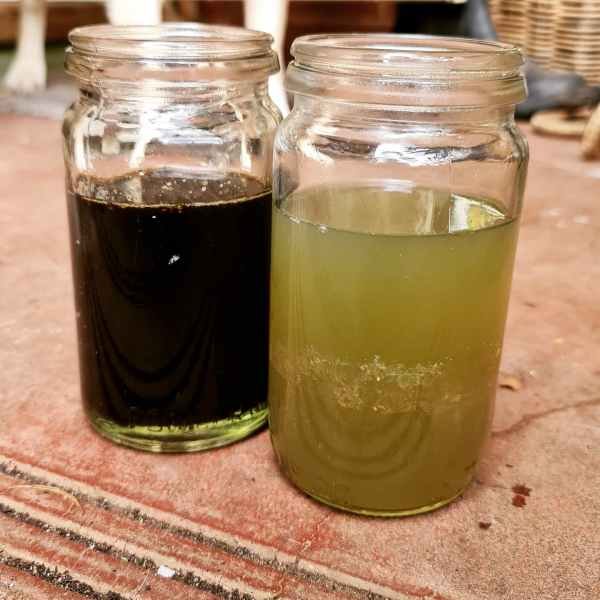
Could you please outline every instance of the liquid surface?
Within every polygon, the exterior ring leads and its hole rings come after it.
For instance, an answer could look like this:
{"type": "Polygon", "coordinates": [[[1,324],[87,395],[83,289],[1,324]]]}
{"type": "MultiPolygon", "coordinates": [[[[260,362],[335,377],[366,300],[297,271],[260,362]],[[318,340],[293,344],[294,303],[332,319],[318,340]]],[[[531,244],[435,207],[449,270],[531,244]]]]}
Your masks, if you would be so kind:
{"type": "Polygon", "coordinates": [[[320,187],[293,194],[274,209],[271,293],[271,358],[269,400],[272,439],[283,470],[300,488],[328,503],[359,512],[389,514],[420,512],[446,503],[462,491],[471,478],[491,421],[518,227],[499,207],[482,199],[462,197],[435,190],[387,184],[383,187],[320,187]]]}
{"type": "Polygon", "coordinates": [[[160,169],[110,180],[82,180],[68,197],[83,401],[93,423],[109,435],[178,440],[212,435],[207,428],[238,422],[265,410],[268,373],[268,286],[271,207],[271,196],[258,181],[232,173],[210,179],[160,169]]]}

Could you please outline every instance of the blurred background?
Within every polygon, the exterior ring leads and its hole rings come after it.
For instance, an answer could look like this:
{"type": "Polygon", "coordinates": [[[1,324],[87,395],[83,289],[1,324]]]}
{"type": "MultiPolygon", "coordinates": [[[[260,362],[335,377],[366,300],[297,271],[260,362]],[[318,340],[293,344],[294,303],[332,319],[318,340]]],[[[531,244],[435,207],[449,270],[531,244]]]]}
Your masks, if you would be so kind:
{"type": "MultiPolygon", "coordinates": [[[[531,122],[535,131],[551,135],[584,138],[582,153],[585,158],[598,158],[600,154],[600,113],[589,123],[600,96],[600,0],[492,0],[416,1],[404,2],[372,0],[290,0],[287,13],[287,24],[282,53],[284,62],[290,60],[289,47],[296,36],[318,32],[387,32],[428,33],[498,39],[521,46],[528,58],[527,73],[530,92],[530,99],[518,108],[517,117],[529,118],[538,113],[531,122]]],[[[46,40],[47,88],[25,94],[7,84],[6,73],[10,66],[18,39],[19,23],[22,5],[17,0],[0,0],[0,111],[61,119],[64,109],[74,95],[74,85],[63,73],[63,54],[69,30],[77,26],[108,21],[104,3],[91,1],[75,2],[47,0],[46,40]]],[[[244,4],[242,0],[165,0],[163,7],[163,21],[179,20],[244,26],[244,4]]]]}
{"type": "MultiPolygon", "coordinates": [[[[314,1],[292,0],[288,18],[287,37],[287,48],[295,37],[308,33],[324,31],[394,31],[397,12],[396,2],[384,1],[314,1]]],[[[210,24],[220,24],[244,26],[244,0],[171,0],[164,3],[163,19],[169,21],[179,20],[194,21],[210,24]]],[[[65,44],[69,30],[74,27],[107,21],[104,7],[101,2],[74,2],[49,0],[48,5],[47,40],[50,45],[60,50],[65,44]]],[[[1,70],[5,67],[17,35],[19,15],[19,1],[0,0],[0,42],[3,46],[3,60],[1,70]]]]}
{"type": "MultiPolygon", "coordinates": [[[[56,118],[61,118],[65,107],[75,92],[75,84],[63,73],[63,58],[68,32],[75,27],[108,21],[103,2],[74,2],[50,0],[47,4],[46,57],[48,68],[48,85],[45,91],[25,95],[10,91],[0,84],[0,111],[56,118]]],[[[290,59],[289,48],[294,38],[304,34],[327,31],[374,31],[389,32],[395,29],[397,13],[396,3],[388,1],[300,1],[291,1],[284,45],[286,62],[290,59]]],[[[203,23],[244,26],[244,0],[167,0],[163,6],[163,21],[191,21],[203,23]]],[[[0,82],[4,76],[14,54],[19,28],[20,2],[0,0],[0,82]]]]}
{"type": "MultiPolygon", "coordinates": [[[[489,9],[500,40],[519,45],[540,64],[577,71],[593,83],[600,84],[600,2],[585,0],[489,0],[489,9]]],[[[421,11],[433,12],[435,2],[398,2],[387,0],[291,0],[287,32],[287,48],[295,37],[308,33],[323,31],[378,31],[389,32],[397,30],[397,18],[411,9],[407,5],[418,4],[421,11]]],[[[243,26],[243,0],[171,0],[165,3],[163,19],[168,20],[182,20],[243,26]]],[[[100,1],[75,2],[50,0],[48,6],[47,42],[58,48],[64,46],[68,31],[73,27],[106,21],[105,9],[100,1]]],[[[5,68],[17,35],[19,15],[19,0],[0,0],[0,43],[3,47],[0,73],[5,68]]]]}

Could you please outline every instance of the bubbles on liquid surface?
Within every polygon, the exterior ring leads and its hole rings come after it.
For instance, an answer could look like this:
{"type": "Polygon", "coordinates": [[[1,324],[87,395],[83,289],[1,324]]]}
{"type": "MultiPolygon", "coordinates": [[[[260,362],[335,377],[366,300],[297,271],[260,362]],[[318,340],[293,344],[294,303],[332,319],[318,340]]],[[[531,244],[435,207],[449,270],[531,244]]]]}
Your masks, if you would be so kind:
{"type": "Polygon", "coordinates": [[[225,173],[193,172],[165,168],[147,172],[137,171],[115,178],[105,179],[82,176],[75,182],[73,191],[77,194],[95,201],[110,204],[129,205],[127,204],[160,206],[213,204],[242,201],[258,196],[266,191],[264,183],[243,173],[229,172],[225,173]]]}

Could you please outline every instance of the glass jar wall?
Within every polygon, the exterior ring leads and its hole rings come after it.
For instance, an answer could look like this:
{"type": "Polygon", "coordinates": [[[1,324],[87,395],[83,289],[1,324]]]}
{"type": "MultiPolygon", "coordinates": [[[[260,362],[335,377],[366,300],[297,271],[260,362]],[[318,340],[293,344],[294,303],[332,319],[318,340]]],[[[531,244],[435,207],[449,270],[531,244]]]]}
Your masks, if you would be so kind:
{"type": "Polygon", "coordinates": [[[301,489],[325,503],[356,512],[378,515],[414,514],[443,506],[462,492],[473,476],[491,421],[512,273],[527,160],[527,146],[513,120],[514,106],[525,94],[520,51],[507,45],[472,40],[386,35],[339,35],[299,37],[291,48],[294,59],[287,72],[288,89],[294,94],[294,109],[280,127],[275,144],[274,199],[271,275],[270,427],[274,448],[284,473],[301,489]]]}
{"type": "Polygon", "coordinates": [[[63,129],[82,394],[85,410],[94,428],[115,442],[151,451],[191,451],[229,443],[247,435],[265,422],[268,368],[268,320],[272,139],[281,115],[267,94],[267,78],[279,68],[269,35],[240,29],[189,24],[167,24],[156,27],[94,26],[73,30],[67,55],[67,69],[80,83],[79,97],[66,113],[63,129]]]}

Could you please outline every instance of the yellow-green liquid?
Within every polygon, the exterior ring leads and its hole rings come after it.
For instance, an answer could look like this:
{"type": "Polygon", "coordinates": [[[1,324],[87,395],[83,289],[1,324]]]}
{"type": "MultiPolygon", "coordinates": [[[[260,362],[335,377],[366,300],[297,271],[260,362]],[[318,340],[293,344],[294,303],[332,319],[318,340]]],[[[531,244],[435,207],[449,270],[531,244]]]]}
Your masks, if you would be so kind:
{"type": "Polygon", "coordinates": [[[288,196],[274,209],[271,278],[271,347],[269,397],[271,436],[282,470],[298,487],[328,504],[358,512],[387,515],[410,514],[437,508],[455,498],[469,484],[488,431],[492,414],[517,235],[517,223],[490,201],[388,182],[377,186],[315,187],[288,196]]]}

